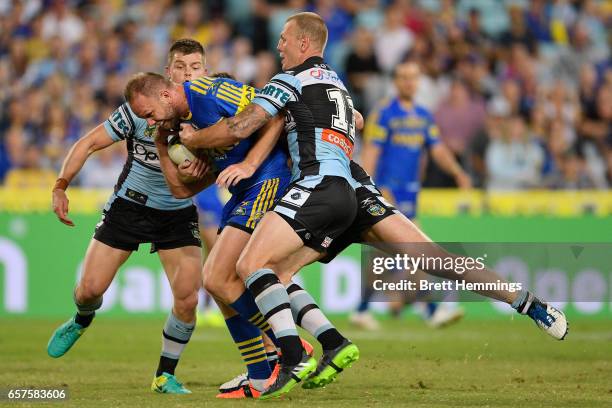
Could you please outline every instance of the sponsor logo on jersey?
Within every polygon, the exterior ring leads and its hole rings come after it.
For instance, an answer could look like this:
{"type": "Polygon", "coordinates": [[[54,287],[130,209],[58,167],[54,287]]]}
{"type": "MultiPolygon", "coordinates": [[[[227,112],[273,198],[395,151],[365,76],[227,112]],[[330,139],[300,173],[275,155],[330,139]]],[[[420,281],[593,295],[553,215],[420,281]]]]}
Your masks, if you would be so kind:
{"type": "Polygon", "coordinates": [[[318,68],[314,68],[309,70],[310,76],[318,80],[323,81],[328,81],[333,83],[342,84],[342,82],[334,71],[330,71],[325,68],[322,69],[318,68]]]}
{"type": "Polygon", "coordinates": [[[340,133],[330,129],[322,129],[322,140],[337,146],[342,149],[349,158],[353,157],[352,156],[353,150],[353,144],[347,137],[340,133]]]}
{"type": "Polygon", "coordinates": [[[365,208],[375,203],[376,200],[374,198],[370,197],[369,197],[365,199],[361,202],[361,207],[364,208],[365,208]]]}
{"type": "Polygon", "coordinates": [[[152,147],[147,146],[136,142],[133,146],[133,151],[135,159],[140,160],[149,164],[159,164],[159,157],[157,153],[157,150],[152,147]]]}
{"type": "Polygon", "coordinates": [[[143,205],[145,205],[148,200],[148,196],[142,193],[136,191],[129,188],[127,188],[126,192],[126,196],[132,200],[137,202],[143,205]]]}
{"type": "Polygon", "coordinates": [[[328,237],[325,237],[321,244],[322,247],[324,248],[328,248],[331,244],[333,240],[332,238],[327,236],[328,237]]]}
{"type": "Polygon", "coordinates": [[[277,85],[269,84],[264,87],[265,88],[261,91],[260,95],[266,95],[278,100],[284,105],[288,101],[290,97],[290,93],[286,90],[277,85]]]}
{"type": "Polygon", "coordinates": [[[111,125],[120,133],[124,135],[130,134],[132,130],[130,121],[126,115],[125,109],[120,107],[111,114],[110,119],[111,125]]]}

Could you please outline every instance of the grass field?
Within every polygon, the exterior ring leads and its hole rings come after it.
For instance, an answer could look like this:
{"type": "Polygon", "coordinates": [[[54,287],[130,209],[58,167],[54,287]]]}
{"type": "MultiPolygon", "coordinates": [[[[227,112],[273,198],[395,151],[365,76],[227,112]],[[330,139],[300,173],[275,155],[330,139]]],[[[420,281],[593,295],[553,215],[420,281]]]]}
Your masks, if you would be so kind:
{"type": "MultiPolygon", "coordinates": [[[[176,374],[194,393],[187,396],[168,396],[151,393],[149,387],[159,354],[162,320],[116,320],[102,317],[97,319],[87,333],[67,355],[57,360],[47,357],[45,349],[48,337],[59,321],[0,319],[0,351],[2,366],[0,373],[0,388],[36,386],[69,386],[70,400],[51,405],[77,407],[139,407],[162,406],[182,407],[225,406],[230,407],[251,404],[267,404],[277,407],[304,404],[310,408],[321,406],[348,407],[402,406],[419,407],[612,407],[612,322],[604,320],[574,320],[567,340],[558,343],[540,332],[530,320],[520,317],[503,320],[466,320],[455,326],[436,331],[428,329],[416,320],[385,322],[383,331],[371,333],[357,331],[342,324],[338,326],[361,347],[362,359],[351,369],[342,374],[338,381],[324,389],[311,391],[296,389],[279,401],[221,401],[214,398],[217,386],[243,369],[226,332],[220,329],[198,329],[186,350],[176,374]]],[[[49,404],[33,403],[38,407],[49,404]]]]}

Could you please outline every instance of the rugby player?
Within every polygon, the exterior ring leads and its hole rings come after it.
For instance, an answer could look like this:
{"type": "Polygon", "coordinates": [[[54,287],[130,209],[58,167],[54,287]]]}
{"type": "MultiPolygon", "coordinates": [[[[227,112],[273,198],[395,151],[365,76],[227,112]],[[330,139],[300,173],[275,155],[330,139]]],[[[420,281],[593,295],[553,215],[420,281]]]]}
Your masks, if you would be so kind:
{"type": "MultiPolygon", "coordinates": [[[[258,396],[271,374],[260,331],[267,331],[270,337],[275,340],[272,330],[260,313],[252,297],[236,274],[236,264],[239,256],[261,218],[288,186],[290,177],[286,152],[275,142],[284,125],[283,117],[269,123],[261,132],[258,140],[255,135],[229,147],[210,150],[217,172],[223,171],[233,164],[246,160],[255,170],[252,176],[228,188],[232,196],[224,208],[216,241],[203,267],[204,287],[215,299],[224,315],[229,330],[247,366],[250,382],[249,392],[253,396],[258,396]],[[265,143],[272,136],[273,143],[265,143]]],[[[190,122],[181,126],[209,127],[222,118],[237,114],[250,103],[255,94],[255,89],[230,78],[201,77],[181,85],[176,85],[159,75],[151,73],[135,75],[126,86],[126,97],[136,114],[147,120],[150,125],[159,125],[170,129],[175,127],[181,117],[190,122]]],[[[167,173],[177,172],[176,168],[169,160],[164,138],[156,138],[163,171],[167,173]]]]}
{"type": "MultiPolygon", "coordinates": [[[[315,261],[328,263],[352,243],[362,242],[377,246],[383,243],[382,249],[392,255],[396,253],[419,257],[425,250],[428,255],[443,258],[456,256],[439,247],[412,222],[386,200],[366,172],[356,162],[351,161],[352,176],[358,183],[356,194],[359,205],[358,213],[352,225],[322,254],[314,254],[309,251],[301,250],[279,263],[271,266],[282,282],[287,286],[297,324],[315,337],[330,324],[313,301],[303,301],[307,294],[290,280],[303,267],[315,261]],[[293,307],[297,297],[301,301],[303,309],[293,307]],[[419,243],[410,247],[409,243],[419,243]]],[[[481,295],[506,303],[523,315],[529,316],[541,330],[557,340],[563,340],[568,333],[569,325],[563,312],[541,301],[526,289],[517,293],[501,289],[475,291],[481,295]]],[[[323,347],[324,352],[314,373],[309,376],[302,386],[306,388],[319,388],[331,383],[342,370],[340,366],[342,357],[339,349],[327,349],[323,347]]],[[[447,279],[456,280],[460,279],[470,283],[506,282],[502,277],[488,268],[465,271],[461,274],[448,270],[423,269],[426,273],[447,279]]],[[[225,383],[220,389],[222,393],[244,385],[248,378],[244,373],[225,383]]],[[[356,111],[357,118],[361,120],[361,115],[356,111]]]]}
{"type": "MultiPolygon", "coordinates": [[[[421,154],[425,148],[430,152],[432,159],[453,177],[460,188],[471,188],[470,178],[463,170],[447,147],[440,141],[438,128],[434,123],[432,115],[424,108],[415,104],[413,98],[416,93],[421,69],[416,62],[406,62],[394,67],[394,83],[398,94],[396,98],[386,99],[377,106],[367,119],[364,137],[365,142],[361,156],[363,167],[376,181],[377,186],[391,203],[408,218],[415,222],[418,195],[420,187],[421,154]]],[[[427,301],[425,317],[430,326],[437,327],[448,324],[460,318],[463,314],[461,309],[448,307],[442,304],[427,301]]],[[[355,324],[370,329],[375,328],[377,323],[368,311],[369,302],[374,292],[370,285],[364,290],[362,299],[356,313],[351,315],[350,320],[355,324]]],[[[416,281],[422,278],[422,272],[420,271],[410,277],[416,281]]],[[[371,207],[371,212],[379,207],[371,207]]]]}
{"type": "MultiPolygon", "coordinates": [[[[104,208],[102,218],[98,224],[85,256],[82,273],[74,293],[77,313],[53,333],[47,347],[48,354],[55,358],[63,356],[74,344],[91,324],[97,310],[102,306],[103,296],[121,266],[142,243],[151,243],[151,253],[157,252],[171,287],[174,300],[173,307],[162,332],[162,351],[158,367],[151,388],[156,392],[181,394],[190,393],[174,376],[179,359],[193,332],[198,295],[201,284],[201,246],[196,209],[191,199],[174,197],[173,193],[186,198],[212,181],[206,178],[191,185],[169,188],[179,184],[178,180],[166,180],[160,168],[158,153],[153,140],[154,128],[135,115],[129,104],[124,103],[111,114],[107,121],[99,125],[74,144],[64,162],[53,191],[53,208],[60,221],[69,226],[75,225],[68,216],[69,202],[65,190],[91,154],[122,140],[126,141],[128,157],[113,193],[104,208]]],[[[206,74],[204,48],[194,40],[182,39],[173,43],[169,51],[166,72],[168,79],[178,83],[206,74]]],[[[203,161],[196,170],[191,162],[184,164],[185,170],[203,174],[206,166],[203,161]]]]}
{"type": "MultiPolygon", "coordinates": [[[[196,131],[186,125],[179,133],[184,144],[193,147],[220,147],[243,140],[285,108],[289,117],[288,138],[289,149],[293,165],[291,183],[287,191],[271,211],[265,214],[240,257],[237,270],[251,292],[262,314],[271,325],[282,352],[280,369],[273,383],[261,394],[260,398],[276,397],[290,391],[297,383],[306,378],[316,369],[316,362],[303,351],[292,316],[290,296],[270,266],[278,263],[301,249],[314,256],[324,251],[351,223],[357,212],[357,205],[349,165],[354,143],[355,125],[352,101],[344,85],[337,75],[323,60],[323,53],[327,38],[327,28],[321,17],[313,13],[298,13],[288,18],[280,37],[278,47],[284,72],[277,74],[242,112],[210,127],[196,131]]],[[[339,371],[359,358],[358,348],[334,330],[326,341],[328,350],[338,350],[339,371]]]]}

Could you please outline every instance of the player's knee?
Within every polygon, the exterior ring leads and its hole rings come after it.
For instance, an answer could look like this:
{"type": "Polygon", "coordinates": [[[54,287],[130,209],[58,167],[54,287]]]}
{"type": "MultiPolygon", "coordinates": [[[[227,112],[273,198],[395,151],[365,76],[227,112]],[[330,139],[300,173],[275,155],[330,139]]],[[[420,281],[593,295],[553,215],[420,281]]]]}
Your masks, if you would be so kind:
{"type": "Polygon", "coordinates": [[[106,286],[100,282],[93,279],[87,279],[85,280],[81,280],[75,292],[75,300],[80,304],[87,304],[101,297],[105,293],[106,286]]]}
{"type": "Polygon", "coordinates": [[[236,268],[237,273],[243,280],[247,277],[252,273],[256,271],[261,267],[257,261],[255,257],[247,253],[243,253],[240,257],[237,263],[236,268]]]}
{"type": "Polygon", "coordinates": [[[242,285],[241,280],[236,274],[232,272],[233,273],[208,273],[204,275],[203,281],[204,289],[211,295],[221,299],[226,299],[228,290],[234,285],[238,282],[242,285]]]}
{"type": "Polygon", "coordinates": [[[293,273],[291,271],[284,269],[278,269],[272,268],[275,272],[283,285],[286,285],[291,282],[291,278],[293,277],[293,273]]]}
{"type": "Polygon", "coordinates": [[[203,286],[206,291],[211,295],[214,296],[219,296],[220,294],[220,286],[217,281],[212,274],[205,274],[203,278],[203,286]]]}
{"type": "Polygon", "coordinates": [[[191,314],[196,310],[198,302],[198,295],[196,291],[184,297],[179,298],[175,298],[174,303],[174,307],[178,314],[182,315],[187,314],[191,314]]]}

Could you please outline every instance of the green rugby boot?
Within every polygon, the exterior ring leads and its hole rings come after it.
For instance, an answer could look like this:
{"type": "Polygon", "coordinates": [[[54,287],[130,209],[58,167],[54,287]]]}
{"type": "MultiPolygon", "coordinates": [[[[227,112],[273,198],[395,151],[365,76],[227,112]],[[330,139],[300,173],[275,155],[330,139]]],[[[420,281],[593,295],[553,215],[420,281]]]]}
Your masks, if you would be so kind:
{"type": "Polygon", "coordinates": [[[271,398],[277,398],[288,392],[297,385],[297,383],[303,380],[316,370],[317,364],[315,359],[309,355],[304,349],[302,352],[302,360],[296,365],[287,365],[282,362],[282,356],[281,361],[276,367],[270,379],[271,383],[258,398],[264,400],[271,398]],[[276,378],[273,377],[276,372],[277,374],[276,378]]]}
{"type": "Polygon", "coordinates": [[[86,328],[75,322],[74,317],[70,319],[55,330],[50,339],[47,346],[47,351],[49,356],[55,358],[63,356],[74,344],[81,336],[85,332],[86,328]]]}
{"type": "Polygon", "coordinates": [[[182,383],[177,380],[175,376],[165,372],[159,376],[154,379],[151,386],[151,390],[159,393],[174,394],[191,394],[191,391],[185,388],[182,383]]]}
{"type": "Polygon", "coordinates": [[[311,389],[323,387],[336,380],[337,375],[345,369],[351,367],[351,365],[359,359],[359,350],[357,346],[345,338],[341,345],[332,350],[324,350],[322,355],[318,363],[316,371],[309,376],[303,384],[302,387],[306,389],[311,389]]]}

